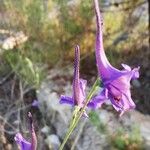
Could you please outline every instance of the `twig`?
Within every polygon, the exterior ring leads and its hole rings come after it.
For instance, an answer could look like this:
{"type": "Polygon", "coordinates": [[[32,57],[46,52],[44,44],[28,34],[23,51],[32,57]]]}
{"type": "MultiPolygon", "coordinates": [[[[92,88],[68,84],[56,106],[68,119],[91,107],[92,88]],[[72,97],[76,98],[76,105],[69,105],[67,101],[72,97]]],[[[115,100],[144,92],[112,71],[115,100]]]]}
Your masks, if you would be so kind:
{"type": "Polygon", "coordinates": [[[0,119],[3,120],[5,126],[5,124],[6,124],[11,127],[15,132],[16,130],[17,129],[8,122],[7,121],[7,120],[0,115],[0,119]]]}
{"type": "Polygon", "coordinates": [[[31,104],[27,105],[27,106],[16,109],[13,111],[12,111],[4,116],[7,118],[9,118],[11,115],[12,114],[18,111],[24,110],[30,107],[31,107],[32,104],[31,104]]]}
{"type": "Polygon", "coordinates": [[[13,71],[12,71],[4,77],[0,82],[0,86],[1,85],[12,75],[13,71]]]}
{"type": "Polygon", "coordinates": [[[16,76],[15,74],[11,88],[11,101],[14,97],[14,91],[16,83],[16,76]]]}
{"type": "Polygon", "coordinates": [[[33,86],[28,88],[27,88],[23,91],[23,95],[24,95],[30,91],[36,88],[33,86]]]}
{"type": "MultiPolygon", "coordinates": [[[[19,83],[20,97],[20,99],[19,99],[21,102],[20,106],[21,108],[25,106],[24,105],[23,97],[24,99],[23,88],[22,82],[20,79],[19,83]]],[[[23,115],[22,121],[21,120],[21,116],[20,118],[21,114],[21,109],[18,111],[18,118],[20,123],[21,121],[22,123],[22,125],[20,127],[22,131],[24,128],[25,123],[25,119],[23,115]]],[[[23,110],[22,112],[24,112],[23,110]]]]}

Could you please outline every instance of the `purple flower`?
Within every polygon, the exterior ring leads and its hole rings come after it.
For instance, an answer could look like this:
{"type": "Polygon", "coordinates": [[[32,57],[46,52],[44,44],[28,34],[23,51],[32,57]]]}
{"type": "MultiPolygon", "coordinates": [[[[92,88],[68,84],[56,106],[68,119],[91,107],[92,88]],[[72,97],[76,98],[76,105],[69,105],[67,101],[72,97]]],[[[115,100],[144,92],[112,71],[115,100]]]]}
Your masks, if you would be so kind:
{"type": "Polygon", "coordinates": [[[33,124],[32,116],[30,112],[29,111],[28,118],[29,116],[30,127],[30,131],[32,140],[31,143],[29,142],[25,139],[23,137],[21,133],[17,133],[14,138],[16,142],[20,147],[21,150],[36,150],[37,146],[37,140],[33,124]]]}
{"type": "Polygon", "coordinates": [[[134,79],[139,77],[139,67],[137,68],[131,69],[128,65],[124,64],[122,64],[122,65],[124,69],[123,70],[119,70],[113,67],[109,62],[105,54],[103,45],[102,26],[100,12],[99,7],[98,0],[94,0],[96,17],[97,26],[96,41],[95,49],[96,55],[96,59],[97,63],[98,73],[102,81],[103,85],[103,89],[100,93],[100,94],[95,97],[94,97],[90,103],[94,108],[99,107],[109,98],[113,106],[117,111],[121,112],[120,116],[121,115],[127,110],[135,108],[135,105],[131,97],[130,87],[130,83],[131,79],[134,79]]]}
{"type": "Polygon", "coordinates": [[[86,80],[80,79],[79,75],[79,71],[80,55],[80,50],[78,44],[75,48],[75,54],[74,69],[73,87],[73,93],[72,97],[68,97],[68,96],[61,95],[60,102],[62,104],[66,103],[67,104],[71,104],[69,105],[76,106],[74,105],[81,107],[83,107],[83,103],[86,97],[85,96],[85,90],[87,82],[86,80]]]}
{"type": "Polygon", "coordinates": [[[29,142],[25,139],[23,137],[21,134],[22,133],[18,133],[14,136],[16,137],[14,138],[17,144],[20,146],[21,150],[31,150],[31,143],[29,142]]]}
{"type": "Polygon", "coordinates": [[[34,107],[39,107],[39,102],[40,101],[34,100],[31,105],[34,107]]]}

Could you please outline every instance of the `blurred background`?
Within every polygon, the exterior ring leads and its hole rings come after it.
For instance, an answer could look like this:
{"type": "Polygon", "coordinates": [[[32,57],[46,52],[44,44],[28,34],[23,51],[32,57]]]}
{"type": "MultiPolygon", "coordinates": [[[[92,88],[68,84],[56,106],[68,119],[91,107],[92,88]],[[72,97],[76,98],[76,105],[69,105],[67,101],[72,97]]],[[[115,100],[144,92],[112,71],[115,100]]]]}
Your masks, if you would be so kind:
{"type": "MultiPolygon", "coordinates": [[[[71,95],[72,91],[71,87],[73,71],[74,49],[76,44],[80,45],[81,51],[81,59],[80,76],[88,81],[87,93],[97,77],[97,71],[95,61],[94,47],[95,43],[96,23],[92,0],[0,0],[0,149],[5,150],[16,150],[17,146],[14,140],[14,136],[17,132],[21,132],[30,142],[30,134],[28,128],[28,123],[27,114],[30,110],[34,117],[35,126],[38,138],[38,150],[57,150],[65,135],[69,121],[71,117],[72,108],[68,106],[59,104],[59,98],[61,94],[71,95]]],[[[125,63],[132,67],[140,66],[140,78],[133,81],[131,87],[132,97],[137,106],[135,110],[127,113],[120,118],[110,104],[104,104],[101,109],[89,112],[90,119],[83,119],[72,135],[65,148],[67,150],[97,150],[110,149],[127,150],[150,149],[150,61],[149,36],[149,0],[99,0],[103,19],[104,46],[106,54],[110,62],[117,68],[121,69],[121,63],[125,63]]]]}

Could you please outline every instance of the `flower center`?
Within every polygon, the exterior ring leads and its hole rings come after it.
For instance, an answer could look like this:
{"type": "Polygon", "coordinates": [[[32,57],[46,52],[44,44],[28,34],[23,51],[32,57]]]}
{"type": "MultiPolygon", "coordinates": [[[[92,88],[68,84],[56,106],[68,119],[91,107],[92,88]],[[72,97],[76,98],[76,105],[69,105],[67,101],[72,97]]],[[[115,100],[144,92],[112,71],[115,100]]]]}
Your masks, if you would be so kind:
{"type": "Polygon", "coordinates": [[[114,98],[115,102],[118,103],[120,102],[121,98],[121,96],[117,96],[115,97],[114,98]]]}

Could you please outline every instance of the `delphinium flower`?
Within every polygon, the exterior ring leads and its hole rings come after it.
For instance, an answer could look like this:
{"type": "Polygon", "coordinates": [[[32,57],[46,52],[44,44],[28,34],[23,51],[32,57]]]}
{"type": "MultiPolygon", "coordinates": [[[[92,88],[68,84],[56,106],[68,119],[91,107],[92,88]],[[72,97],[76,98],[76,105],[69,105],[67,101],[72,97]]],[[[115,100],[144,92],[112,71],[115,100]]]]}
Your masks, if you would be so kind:
{"type": "Polygon", "coordinates": [[[34,100],[31,105],[34,107],[39,107],[39,102],[40,101],[34,100]]]}
{"type": "Polygon", "coordinates": [[[81,108],[83,107],[85,98],[86,98],[85,91],[86,86],[87,82],[86,80],[80,79],[79,71],[80,61],[80,50],[78,44],[75,48],[75,55],[74,66],[74,70],[73,85],[72,84],[73,88],[73,93],[72,97],[68,97],[68,96],[61,95],[60,102],[62,104],[66,103],[67,104],[74,106],[77,106],[81,108]]]}
{"type": "Polygon", "coordinates": [[[116,110],[120,112],[120,116],[121,115],[127,110],[135,108],[135,104],[132,99],[131,96],[130,87],[130,83],[131,79],[135,79],[139,77],[139,67],[132,69],[127,65],[126,64],[122,64],[122,65],[124,69],[123,70],[119,70],[111,65],[106,57],[103,45],[102,25],[100,12],[98,0],[94,0],[95,9],[96,17],[97,28],[96,37],[96,42],[95,47],[96,59],[99,77],[101,78],[103,86],[103,88],[99,95],[98,95],[90,102],[91,106],[95,107],[100,107],[105,101],[109,99],[116,110]]]}
{"type": "Polygon", "coordinates": [[[21,150],[36,150],[37,146],[37,138],[35,133],[32,117],[32,115],[29,111],[28,115],[30,127],[29,131],[30,129],[31,139],[31,143],[26,140],[22,135],[21,133],[17,133],[15,136],[15,138],[14,138],[16,142],[20,147],[21,150]]]}

